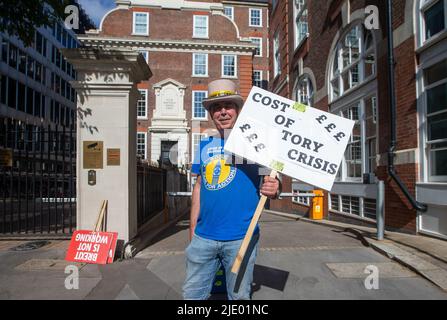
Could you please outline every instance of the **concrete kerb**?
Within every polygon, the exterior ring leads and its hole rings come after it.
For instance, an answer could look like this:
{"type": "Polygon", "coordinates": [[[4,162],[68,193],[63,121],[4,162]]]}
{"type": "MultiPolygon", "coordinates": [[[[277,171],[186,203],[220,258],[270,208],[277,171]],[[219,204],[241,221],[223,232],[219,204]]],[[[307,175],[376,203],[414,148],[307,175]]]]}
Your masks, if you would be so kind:
{"type": "MultiPolygon", "coordinates": [[[[392,244],[393,240],[387,238],[387,234],[385,233],[386,240],[380,241],[373,239],[375,230],[371,228],[356,226],[357,227],[347,226],[346,224],[325,220],[321,220],[317,221],[296,215],[278,212],[270,210],[265,210],[264,212],[271,214],[290,218],[296,221],[300,221],[337,228],[346,232],[350,232],[356,235],[363,244],[372,248],[378,252],[397,262],[415,272],[442,289],[442,290],[447,291],[447,271],[439,267],[424,260],[413,254],[408,252],[403,249],[392,244]]],[[[432,255],[416,248],[413,248],[424,254],[432,255]]]]}

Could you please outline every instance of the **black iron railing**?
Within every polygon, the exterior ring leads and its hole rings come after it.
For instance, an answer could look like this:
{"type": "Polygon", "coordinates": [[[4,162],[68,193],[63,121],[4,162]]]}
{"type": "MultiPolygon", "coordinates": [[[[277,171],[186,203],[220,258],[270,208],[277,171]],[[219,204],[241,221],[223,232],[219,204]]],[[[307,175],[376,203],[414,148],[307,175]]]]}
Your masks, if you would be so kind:
{"type": "Polygon", "coordinates": [[[137,168],[137,221],[138,227],[142,226],[147,221],[158,213],[162,211],[165,206],[166,178],[166,170],[153,167],[143,163],[138,163],[137,168]]]}
{"type": "Polygon", "coordinates": [[[69,129],[56,127],[31,125],[9,119],[0,119],[0,236],[9,235],[21,235],[50,234],[69,235],[76,228],[76,136],[74,127],[69,129]]]}

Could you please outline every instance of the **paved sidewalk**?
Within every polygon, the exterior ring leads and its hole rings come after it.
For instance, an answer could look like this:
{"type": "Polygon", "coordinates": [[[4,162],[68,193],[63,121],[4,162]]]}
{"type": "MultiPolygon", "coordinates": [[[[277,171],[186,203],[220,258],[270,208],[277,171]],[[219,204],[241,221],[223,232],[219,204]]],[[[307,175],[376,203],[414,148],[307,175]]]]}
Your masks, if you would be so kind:
{"type": "Polygon", "coordinates": [[[336,227],[359,236],[364,242],[377,251],[400,263],[416,272],[442,289],[447,292],[447,241],[422,235],[413,235],[386,231],[384,241],[377,241],[376,229],[349,224],[326,220],[315,221],[301,216],[266,210],[266,212],[276,215],[292,219],[315,224],[336,227]]]}
{"type": "MultiPolygon", "coordinates": [[[[253,299],[258,300],[270,299],[274,300],[325,299],[443,299],[447,299],[447,293],[417,273],[369,247],[363,244],[363,238],[349,230],[327,225],[321,225],[263,213],[260,224],[261,228],[260,250],[255,268],[253,292],[253,299]],[[371,266],[376,267],[380,272],[377,290],[368,290],[365,285],[365,279],[369,274],[364,271],[371,266]]],[[[181,289],[185,275],[185,263],[184,250],[188,243],[188,220],[184,219],[160,233],[147,248],[141,251],[135,258],[104,266],[79,264],[79,289],[67,290],[65,284],[67,275],[64,271],[66,266],[73,264],[63,261],[69,241],[53,241],[49,244],[36,250],[19,252],[9,250],[24,241],[0,241],[0,299],[123,299],[128,300],[145,299],[169,300],[182,298],[181,289]]]]}

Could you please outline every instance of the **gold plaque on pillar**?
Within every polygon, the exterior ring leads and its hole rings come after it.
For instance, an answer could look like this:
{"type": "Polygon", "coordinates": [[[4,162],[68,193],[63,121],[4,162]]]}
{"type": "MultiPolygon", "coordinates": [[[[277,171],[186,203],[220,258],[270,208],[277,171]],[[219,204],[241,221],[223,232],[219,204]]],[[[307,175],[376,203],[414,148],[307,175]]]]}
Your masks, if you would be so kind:
{"type": "Polygon", "coordinates": [[[107,149],[107,165],[110,166],[120,166],[120,149],[118,148],[113,148],[111,149],[107,149]]]}
{"type": "Polygon", "coordinates": [[[103,169],[103,141],[83,141],[83,169],[103,169]]]}
{"type": "Polygon", "coordinates": [[[0,149],[0,167],[12,167],[13,162],[12,160],[13,154],[12,149],[0,149]]]}

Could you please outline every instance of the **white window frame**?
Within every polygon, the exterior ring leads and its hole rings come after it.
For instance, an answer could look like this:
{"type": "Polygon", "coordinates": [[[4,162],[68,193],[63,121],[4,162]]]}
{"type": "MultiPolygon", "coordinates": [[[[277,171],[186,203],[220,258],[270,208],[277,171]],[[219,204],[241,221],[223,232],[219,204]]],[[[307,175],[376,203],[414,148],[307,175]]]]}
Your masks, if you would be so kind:
{"type": "MultiPolygon", "coordinates": [[[[259,87],[262,87],[263,75],[263,71],[261,70],[253,70],[253,77],[254,79],[254,74],[258,72],[260,74],[259,81],[261,82],[261,86],[259,87]]],[[[253,81],[253,87],[255,84],[254,82],[256,81],[253,81]]]]}
{"type": "Polygon", "coordinates": [[[132,35],[149,35],[149,13],[147,12],[140,12],[137,11],[133,12],[133,24],[132,35]],[[141,33],[137,33],[135,29],[136,25],[136,16],[137,14],[141,14],[146,15],[146,31],[141,33]]]}
{"type": "Polygon", "coordinates": [[[195,120],[204,121],[208,121],[208,112],[204,107],[205,112],[205,116],[203,117],[196,117],[195,114],[195,94],[198,93],[203,93],[205,94],[204,99],[208,98],[207,97],[208,92],[203,90],[193,90],[192,93],[192,119],[195,120]]]}
{"type": "Polygon", "coordinates": [[[138,103],[142,100],[138,99],[137,102],[137,119],[146,120],[148,119],[148,89],[138,89],[139,93],[140,92],[144,91],[145,95],[145,116],[138,116],[138,109],[139,107],[138,103]]]}
{"type": "Polygon", "coordinates": [[[137,132],[137,142],[136,140],[137,147],[136,145],[137,151],[137,157],[138,155],[138,135],[144,135],[144,156],[142,158],[143,160],[147,160],[147,148],[148,144],[147,139],[147,132],[137,132]]]}
{"type": "Polygon", "coordinates": [[[419,13],[419,18],[420,20],[419,25],[420,37],[419,46],[423,46],[426,42],[436,41],[436,39],[440,37],[441,34],[447,33],[447,0],[420,0],[419,13]],[[426,40],[426,32],[425,15],[424,17],[425,12],[439,2],[443,2],[444,6],[444,30],[441,31],[434,35],[430,38],[426,40]]]}
{"type": "Polygon", "coordinates": [[[233,21],[234,21],[234,7],[232,6],[224,6],[224,14],[228,17],[233,21]],[[231,13],[231,17],[230,15],[226,15],[225,12],[226,9],[230,9],[231,13]]]}
{"type": "MultiPolygon", "coordinates": [[[[371,32],[364,28],[362,23],[359,23],[351,26],[349,28],[338,41],[336,46],[332,54],[332,61],[329,76],[330,74],[329,83],[329,98],[331,103],[340,99],[357,89],[370,80],[376,78],[377,74],[377,53],[376,51],[374,37],[372,39],[373,42],[371,48],[366,49],[364,40],[365,36],[364,31],[371,32]],[[342,45],[349,33],[357,27],[360,27],[359,46],[359,57],[351,62],[348,66],[344,67],[343,64],[343,56],[342,45]],[[371,75],[364,77],[365,69],[365,61],[370,54],[373,54],[375,61],[371,75]],[[358,75],[357,84],[353,87],[351,73],[356,65],[358,68],[358,75]],[[349,88],[345,90],[344,85],[343,76],[347,74],[348,76],[349,84],[349,88]],[[334,91],[334,82],[338,83],[339,94],[335,98],[334,91]],[[336,59],[338,64],[338,69],[334,72],[334,66],[336,59]]],[[[372,31],[371,34],[373,36],[372,31]]]]}
{"type": "MultiPolygon", "coordinates": [[[[444,58],[433,60],[437,62],[432,62],[426,65],[422,70],[423,77],[424,81],[422,81],[423,93],[423,100],[424,108],[422,117],[424,132],[424,139],[423,139],[425,147],[424,149],[425,151],[425,162],[427,182],[447,182],[447,176],[436,175],[432,175],[432,156],[430,155],[431,151],[431,144],[439,143],[443,143],[447,142],[447,139],[443,139],[434,141],[428,141],[428,129],[429,131],[428,122],[428,90],[447,83],[447,77],[439,81],[426,86],[425,83],[425,70],[447,59],[444,53],[444,58]]],[[[445,111],[438,111],[430,116],[435,116],[439,114],[445,113],[445,111]]]]}
{"type": "Polygon", "coordinates": [[[208,15],[194,15],[193,18],[193,38],[209,39],[209,19],[208,15]],[[198,19],[199,18],[205,18],[206,20],[206,35],[200,35],[196,34],[196,30],[197,24],[196,19],[198,19]]]}
{"type": "Polygon", "coordinates": [[[200,148],[200,143],[202,139],[204,139],[208,138],[208,135],[205,133],[192,133],[191,142],[191,150],[192,154],[191,159],[191,163],[194,164],[194,159],[196,152],[196,150],[194,148],[194,138],[195,136],[199,136],[202,138],[200,138],[198,147],[200,148]]]}
{"type": "MultiPolygon", "coordinates": [[[[305,197],[295,196],[291,198],[293,203],[305,206],[310,206],[311,204],[310,199],[309,197],[305,197]]],[[[309,193],[306,191],[294,189],[293,192],[293,194],[300,193],[309,193]]]]}
{"type": "MultiPolygon", "coordinates": [[[[365,100],[376,97],[376,112],[378,112],[380,106],[378,104],[377,84],[373,83],[370,87],[366,87],[359,89],[355,96],[359,98],[352,99],[343,99],[344,101],[337,103],[338,107],[332,113],[343,117],[343,112],[357,105],[359,106],[358,111],[359,112],[357,121],[360,128],[361,166],[360,177],[347,177],[347,165],[346,154],[348,146],[343,156],[339,171],[336,178],[335,182],[349,182],[362,183],[363,179],[363,174],[372,172],[372,168],[370,168],[369,163],[371,158],[369,154],[368,144],[370,140],[366,135],[366,129],[367,121],[365,108],[366,108],[365,100]]],[[[380,138],[379,123],[377,120],[375,126],[375,154],[377,160],[378,150],[378,142],[380,138]]]]}
{"type": "Polygon", "coordinates": [[[262,9],[258,8],[250,8],[249,11],[249,27],[262,27],[263,25],[262,9]],[[254,11],[259,11],[259,18],[260,24],[258,25],[253,25],[252,22],[252,12],[254,11]]]}
{"type": "Polygon", "coordinates": [[[274,36],[273,43],[273,50],[274,78],[275,78],[281,74],[281,68],[280,61],[281,59],[280,52],[279,33],[280,32],[276,32],[274,36]]]}
{"type": "Polygon", "coordinates": [[[192,77],[208,77],[208,54],[206,53],[193,53],[192,58],[192,67],[193,65],[192,73],[192,77]],[[206,64],[205,73],[204,75],[200,74],[196,74],[196,68],[195,59],[196,55],[204,55],[205,57],[206,64]]]}
{"type": "Polygon", "coordinates": [[[234,54],[223,54],[221,57],[221,72],[222,78],[229,78],[233,79],[237,78],[237,74],[238,74],[237,70],[238,66],[238,56],[234,54]],[[230,57],[228,56],[234,57],[235,64],[234,67],[234,75],[231,76],[227,75],[224,74],[224,63],[225,57],[230,57]]]}
{"type": "Polygon", "coordinates": [[[299,77],[295,87],[294,94],[294,98],[297,102],[308,105],[311,107],[313,106],[313,97],[315,93],[313,84],[311,78],[308,74],[303,74],[303,75],[299,77]],[[301,84],[306,80],[307,80],[308,103],[302,100],[301,88],[301,84]]]}
{"type": "Polygon", "coordinates": [[[253,41],[254,39],[259,40],[259,55],[256,55],[255,53],[254,57],[263,57],[263,38],[261,37],[250,37],[251,41],[252,40],[253,45],[254,44],[253,41]]]}
{"type": "Polygon", "coordinates": [[[308,17],[307,4],[307,0],[303,0],[304,2],[302,6],[299,11],[296,5],[296,0],[294,0],[293,6],[294,14],[294,31],[295,35],[294,40],[294,47],[295,49],[299,47],[308,37],[309,36],[308,27],[308,20],[306,20],[307,28],[307,32],[305,36],[301,39],[300,36],[301,36],[298,22],[304,15],[308,17]]]}

